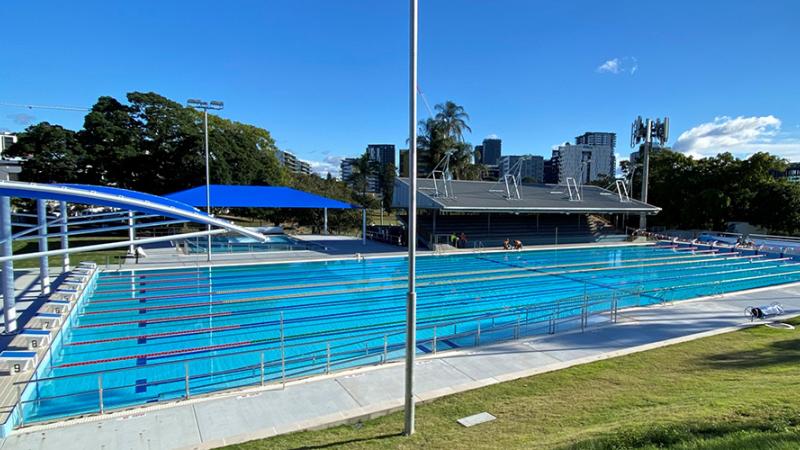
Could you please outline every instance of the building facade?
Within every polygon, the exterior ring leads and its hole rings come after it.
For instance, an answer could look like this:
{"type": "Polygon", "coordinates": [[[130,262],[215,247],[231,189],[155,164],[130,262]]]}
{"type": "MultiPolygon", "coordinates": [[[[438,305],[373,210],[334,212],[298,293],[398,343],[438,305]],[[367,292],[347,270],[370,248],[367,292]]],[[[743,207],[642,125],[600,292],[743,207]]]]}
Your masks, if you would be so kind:
{"type": "Polygon", "coordinates": [[[613,151],[616,147],[616,134],[609,132],[585,132],[584,134],[576,137],[575,140],[576,145],[591,145],[606,146],[611,147],[613,151]]]}
{"type": "Polygon", "coordinates": [[[609,146],[565,143],[553,151],[553,164],[557,166],[559,183],[565,183],[567,178],[574,178],[578,183],[585,184],[601,178],[614,176],[616,163],[613,148],[609,146]]]}
{"type": "Polygon", "coordinates": [[[510,174],[515,176],[518,182],[535,183],[544,183],[544,159],[542,156],[526,155],[508,155],[506,156],[501,156],[498,164],[500,177],[510,174]]]}
{"type": "Polygon", "coordinates": [[[502,143],[501,139],[493,137],[483,139],[481,157],[481,163],[487,165],[498,165],[502,152],[502,143]]]}
{"type": "Polygon", "coordinates": [[[0,157],[7,150],[15,143],[17,142],[17,136],[13,134],[4,132],[5,133],[0,133],[0,157]]]}
{"type": "Polygon", "coordinates": [[[382,165],[390,164],[396,165],[396,154],[395,145],[391,144],[368,144],[366,151],[370,160],[375,161],[382,165]]]}
{"type": "Polygon", "coordinates": [[[292,153],[285,151],[277,150],[276,155],[280,163],[292,173],[301,174],[312,174],[311,166],[308,162],[300,160],[292,153]]]}

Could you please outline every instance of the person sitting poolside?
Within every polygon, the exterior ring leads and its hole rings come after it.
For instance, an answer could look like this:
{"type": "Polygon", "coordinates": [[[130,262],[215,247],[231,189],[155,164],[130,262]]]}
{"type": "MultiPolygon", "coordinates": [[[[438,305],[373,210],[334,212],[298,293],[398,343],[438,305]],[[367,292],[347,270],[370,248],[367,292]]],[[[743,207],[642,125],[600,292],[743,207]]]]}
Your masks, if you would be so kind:
{"type": "Polygon", "coordinates": [[[510,244],[510,240],[511,239],[507,238],[503,241],[503,249],[506,250],[510,250],[511,248],[510,244]]]}
{"type": "Polygon", "coordinates": [[[517,250],[522,250],[523,246],[521,241],[519,240],[514,240],[514,249],[517,250]]]}

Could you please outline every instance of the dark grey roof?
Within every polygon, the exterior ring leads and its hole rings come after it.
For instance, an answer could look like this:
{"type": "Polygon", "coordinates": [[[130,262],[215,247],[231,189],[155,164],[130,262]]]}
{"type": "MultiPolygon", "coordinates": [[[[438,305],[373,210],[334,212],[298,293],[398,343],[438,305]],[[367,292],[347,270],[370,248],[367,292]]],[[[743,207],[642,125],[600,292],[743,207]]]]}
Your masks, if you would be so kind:
{"type": "MultiPolygon", "coordinates": [[[[448,181],[448,195],[444,194],[443,182],[439,179],[435,186],[433,178],[418,179],[418,192],[417,200],[419,209],[437,209],[447,211],[484,212],[576,213],[642,213],[655,214],[662,209],[633,199],[621,201],[619,194],[596,186],[586,185],[580,187],[582,199],[576,200],[574,193],[572,201],[565,185],[519,185],[520,198],[508,198],[504,182],[480,181],[448,181]]],[[[393,200],[393,208],[406,208],[408,200],[408,178],[396,178],[393,200]]]]}

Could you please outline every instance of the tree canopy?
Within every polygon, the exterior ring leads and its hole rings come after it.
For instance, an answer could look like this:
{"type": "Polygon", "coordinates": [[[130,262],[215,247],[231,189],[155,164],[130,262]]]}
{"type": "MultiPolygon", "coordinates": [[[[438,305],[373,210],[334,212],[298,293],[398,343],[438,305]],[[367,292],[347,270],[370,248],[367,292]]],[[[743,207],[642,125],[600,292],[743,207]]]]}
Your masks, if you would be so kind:
{"type": "MultiPolygon", "coordinates": [[[[800,185],[775,176],[785,170],[787,162],[779,157],[762,152],[756,153],[746,159],[738,159],[729,153],[722,153],[714,157],[695,159],[683,154],[667,150],[652,152],[650,160],[649,202],[664,209],[649,221],[653,224],[673,228],[689,229],[702,228],[723,231],[727,223],[733,221],[743,221],[766,228],[775,233],[791,234],[800,231],[800,185]]],[[[639,194],[641,187],[641,171],[637,170],[633,185],[633,192],[639,194]]],[[[623,165],[623,173],[630,174],[630,165],[623,165]]]]}

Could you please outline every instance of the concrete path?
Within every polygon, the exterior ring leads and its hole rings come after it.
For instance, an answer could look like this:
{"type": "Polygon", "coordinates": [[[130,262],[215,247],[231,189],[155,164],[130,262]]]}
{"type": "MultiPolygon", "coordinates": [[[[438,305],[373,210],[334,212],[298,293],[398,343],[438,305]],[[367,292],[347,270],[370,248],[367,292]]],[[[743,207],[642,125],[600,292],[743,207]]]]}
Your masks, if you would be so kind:
{"type": "MultiPolygon", "coordinates": [[[[142,409],[30,428],[17,432],[2,442],[1,450],[24,449],[82,450],[87,449],[143,449],[210,448],[283,433],[361,420],[401,409],[403,392],[403,367],[400,362],[287,384],[285,389],[273,387],[260,388],[142,409]]],[[[500,382],[730,331],[750,325],[743,312],[746,306],[780,301],[786,308],[788,316],[800,315],[800,284],[717,297],[621,311],[619,323],[596,326],[585,331],[535,337],[468,350],[423,357],[418,360],[416,370],[416,398],[423,401],[500,382]]]]}

